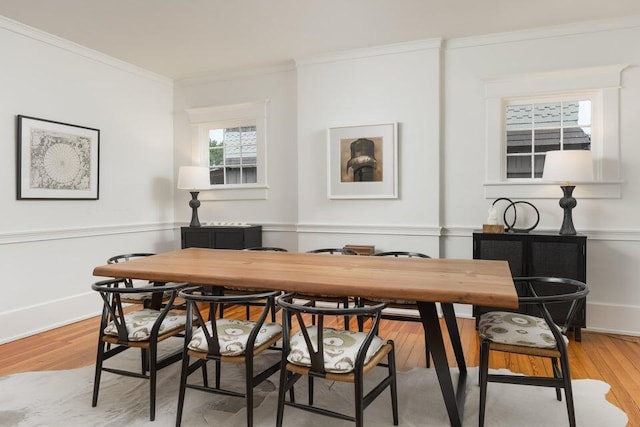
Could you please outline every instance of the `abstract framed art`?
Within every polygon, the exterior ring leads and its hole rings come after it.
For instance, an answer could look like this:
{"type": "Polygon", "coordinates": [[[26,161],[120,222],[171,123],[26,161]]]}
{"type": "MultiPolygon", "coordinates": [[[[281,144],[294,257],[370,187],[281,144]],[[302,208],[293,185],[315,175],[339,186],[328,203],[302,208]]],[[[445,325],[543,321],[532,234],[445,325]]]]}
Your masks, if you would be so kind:
{"type": "Polygon", "coordinates": [[[97,129],[26,116],[17,115],[17,200],[49,200],[53,199],[64,200],[99,200],[99,153],[100,131],[97,129]]]}
{"type": "Polygon", "coordinates": [[[328,128],[328,199],[390,199],[398,197],[397,138],[397,123],[392,123],[382,124],[338,127],[328,128]]]}

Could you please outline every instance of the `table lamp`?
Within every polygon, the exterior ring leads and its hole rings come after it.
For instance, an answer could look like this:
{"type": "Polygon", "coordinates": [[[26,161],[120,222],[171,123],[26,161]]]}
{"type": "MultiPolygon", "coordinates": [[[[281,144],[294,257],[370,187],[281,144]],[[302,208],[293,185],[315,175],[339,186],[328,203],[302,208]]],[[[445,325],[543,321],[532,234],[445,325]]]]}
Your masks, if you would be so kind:
{"type": "Polygon", "coordinates": [[[177,188],[189,190],[192,197],[189,203],[189,205],[192,209],[191,227],[200,227],[201,225],[198,218],[197,210],[201,203],[197,198],[199,191],[210,188],[210,182],[209,167],[192,166],[182,166],[179,170],[178,181],[177,188]]]}
{"type": "Polygon", "coordinates": [[[575,235],[576,231],[573,224],[572,215],[572,210],[577,204],[576,200],[572,195],[575,186],[571,183],[590,181],[593,179],[593,174],[592,155],[590,150],[562,150],[558,151],[550,151],[546,152],[543,174],[543,179],[547,181],[553,181],[561,183],[561,188],[563,192],[563,196],[558,203],[564,210],[564,216],[562,225],[559,234],[564,235],[575,235]]]}

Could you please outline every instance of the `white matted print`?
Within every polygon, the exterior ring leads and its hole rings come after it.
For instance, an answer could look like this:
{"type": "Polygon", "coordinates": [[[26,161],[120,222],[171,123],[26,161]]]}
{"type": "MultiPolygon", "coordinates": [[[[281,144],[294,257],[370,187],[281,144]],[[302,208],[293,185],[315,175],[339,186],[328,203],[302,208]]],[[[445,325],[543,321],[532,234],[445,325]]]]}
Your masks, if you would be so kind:
{"type": "Polygon", "coordinates": [[[397,198],[398,184],[397,155],[397,124],[393,123],[383,124],[336,127],[328,129],[328,199],[364,199],[397,198]]]}
{"type": "Polygon", "coordinates": [[[96,129],[19,115],[17,121],[17,200],[27,199],[98,200],[99,178],[99,147],[100,131],[96,129]]]}

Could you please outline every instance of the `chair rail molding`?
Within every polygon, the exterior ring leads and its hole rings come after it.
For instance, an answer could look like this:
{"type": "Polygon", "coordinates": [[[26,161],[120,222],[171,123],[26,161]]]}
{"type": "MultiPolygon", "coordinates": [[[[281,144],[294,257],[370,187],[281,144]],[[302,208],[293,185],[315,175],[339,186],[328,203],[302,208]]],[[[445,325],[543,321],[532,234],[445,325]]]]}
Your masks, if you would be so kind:
{"type": "Polygon", "coordinates": [[[69,228],[30,230],[6,233],[0,233],[0,245],[24,243],[42,241],[81,238],[98,236],[161,231],[177,229],[178,225],[173,222],[164,222],[160,223],[146,223],[130,224],[69,228]]]}
{"type": "Polygon", "coordinates": [[[411,225],[385,225],[373,224],[369,225],[355,224],[331,224],[309,223],[299,223],[297,226],[297,233],[325,233],[348,234],[398,235],[421,236],[432,236],[437,237],[441,235],[441,229],[439,226],[411,225]]]}
{"type": "MultiPolygon", "coordinates": [[[[640,229],[579,229],[579,233],[587,236],[590,241],[594,240],[603,241],[640,241],[640,229]]],[[[480,230],[483,226],[479,225],[474,227],[464,226],[459,226],[443,227],[442,232],[442,237],[460,237],[471,238],[474,231],[480,230]]],[[[549,232],[557,232],[559,228],[536,228],[536,231],[549,232]]]]}

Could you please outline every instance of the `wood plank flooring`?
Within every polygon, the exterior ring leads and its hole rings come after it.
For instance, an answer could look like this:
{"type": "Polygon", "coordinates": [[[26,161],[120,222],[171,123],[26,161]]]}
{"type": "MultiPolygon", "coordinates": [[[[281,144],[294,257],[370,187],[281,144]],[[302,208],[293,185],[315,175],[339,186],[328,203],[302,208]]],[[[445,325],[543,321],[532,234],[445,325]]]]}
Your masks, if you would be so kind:
{"type": "MultiPolygon", "coordinates": [[[[605,381],[612,386],[607,399],[625,411],[629,418],[629,426],[640,426],[640,338],[583,331],[581,343],[570,341],[570,360],[573,379],[591,378],[605,381]]],[[[94,364],[97,341],[98,318],[93,318],[6,344],[0,346],[0,376],[29,371],[70,369],[94,364]]],[[[381,324],[380,336],[396,341],[397,369],[408,370],[415,366],[425,366],[423,330],[419,323],[383,320],[381,324]]],[[[550,375],[550,369],[547,362],[534,357],[516,356],[494,352],[491,359],[491,368],[505,367],[515,372],[530,374],[550,375]]],[[[479,351],[477,336],[473,319],[457,319],[468,366],[478,366],[479,351]]],[[[225,312],[241,318],[245,310],[234,309],[225,312]]],[[[451,353],[448,360],[455,361],[451,353]]]]}

